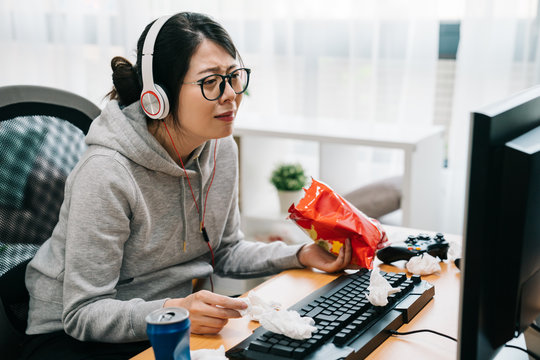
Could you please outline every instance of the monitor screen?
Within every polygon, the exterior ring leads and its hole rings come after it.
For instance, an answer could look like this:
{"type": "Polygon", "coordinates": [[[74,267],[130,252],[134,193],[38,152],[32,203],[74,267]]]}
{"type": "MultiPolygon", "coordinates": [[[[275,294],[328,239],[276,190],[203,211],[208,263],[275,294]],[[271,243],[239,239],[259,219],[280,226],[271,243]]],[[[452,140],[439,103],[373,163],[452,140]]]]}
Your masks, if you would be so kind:
{"type": "Polygon", "coordinates": [[[471,114],[471,133],[469,151],[467,201],[465,216],[461,287],[460,317],[458,355],[462,359],[480,359],[493,357],[502,346],[529,326],[540,313],[540,85],[521,92],[471,114]]]}

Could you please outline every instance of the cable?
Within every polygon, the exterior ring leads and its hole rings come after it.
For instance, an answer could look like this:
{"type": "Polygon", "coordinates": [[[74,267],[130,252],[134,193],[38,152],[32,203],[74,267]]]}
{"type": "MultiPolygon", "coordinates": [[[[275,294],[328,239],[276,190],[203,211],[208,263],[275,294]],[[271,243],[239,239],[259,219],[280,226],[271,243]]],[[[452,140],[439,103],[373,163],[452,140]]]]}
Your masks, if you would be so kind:
{"type": "Polygon", "coordinates": [[[505,343],[505,347],[517,349],[522,351],[526,353],[534,359],[536,360],[540,360],[540,356],[537,355],[528,350],[517,346],[506,344],[505,343]]]}
{"type": "MultiPolygon", "coordinates": [[[[204,223],[206,210],[207,201],[209,192],[213,182],[216,170],[216,165],[217,139],[215,141],[213,157],[214,163],[212,175],[211,180],[206,193],[204,204],[200,204],[203,208],[202,219],[200,223],[199,231],[202,233],[204,241],[206,242],[210,250],[211,255],[212,267],[215,268],[214,255],[213,250],[211,246],[209,237],[206,231],[204,223]]],[[[198,214],[200,215],[200,210],[193,191],[189,177],[186,170],[182,159],[174,143],[173,139],[165,122],[163,121],[162,123],[165,127],[167,133],[170,139],[174,149],[180,161],[181,166],[183,170],[189,186],[196,208],[198,214]]],[[[211,291],[214,292],[214,287],[213,283],[212,274],[210,274],[211,291]]],[[[183,247],[184,253],[186,250],[186,239],[184,239],[183,247]]]]}
{"type": "MultiPolygon", "coordinates": [[[[406,335],[423,332],[427,332],[435,334],[449,339],[457,342],[457,339],[454,338],[450,336],[433,330],[427,329],[420,329],[422,330],[417,330],[406,332],[399,332],[395,330],[388,330],[389,333],[393,335],[406,335]]],[[[526,353],[534,359],[536,360],[540,360],[540,356],[537,355],[526,349],[517,346],[506,344],[503,346],[510,348],[512,348],[520,350],[526,353]]]]}
{"type": "Polygon", "coordinates": [[[201,226],[201,232],[203,227],[204,229],[204,222],[206,210],[207,200],[209,192],[210,189],[214,180],[215,175],[216,171],[216,163],[217,165],[216,158],[217,146],[218,144],[216,139],[214,146],[214,150],[213,157],[214,163],[212,175],[211,179],[205,198],[201,226]]]}
{"type": "Polygon", "coordinates": [[[533,322],[530,326],[532,329],[538,332],[540,332],[540,326],[533,322]]]}
{"type": "Polygon", "coordinates": [[[450,336],[433,330],[427,329],[419,329],[421,330],[417,330],[406,332],[399,332],[395,330],[388,330],[389,333],[393,335],[406,335],[423,332],[427,332],[431,333],[447,338],[456,342],[458,340],[450,336]]]}
{"type": "Polygon", "coordinates": [[[174,149],[180,161],[181,165],[182,168],[187,179],[190,190],[198,213],[200,212],[199,207],[194,194],[189,177],[185,169],[183,161],[175,145],[171,135],[165,122],[163,121],[162,123],[165,127],[167,133],[170,139],[174,149]]]}

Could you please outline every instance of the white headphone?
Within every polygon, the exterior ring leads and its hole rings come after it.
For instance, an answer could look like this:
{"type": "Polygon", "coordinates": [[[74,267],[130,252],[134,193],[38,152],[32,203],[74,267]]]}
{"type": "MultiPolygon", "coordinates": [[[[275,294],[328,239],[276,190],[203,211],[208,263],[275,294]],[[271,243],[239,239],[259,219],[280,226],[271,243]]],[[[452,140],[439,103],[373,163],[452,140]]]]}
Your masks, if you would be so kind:
{"type": "Polygon", "coordinates": [[[143,88],[141,94],[140,101],[143,111],[152,119],[163,119],[169,114],[169,100],[163,88],[154,83],[152,62],[155,42],[160,30],[166,21],[170,19],[172,15],[161,17],[155,21],[149,30],[145,38],[142,54],[141,68],[143,88]]]}

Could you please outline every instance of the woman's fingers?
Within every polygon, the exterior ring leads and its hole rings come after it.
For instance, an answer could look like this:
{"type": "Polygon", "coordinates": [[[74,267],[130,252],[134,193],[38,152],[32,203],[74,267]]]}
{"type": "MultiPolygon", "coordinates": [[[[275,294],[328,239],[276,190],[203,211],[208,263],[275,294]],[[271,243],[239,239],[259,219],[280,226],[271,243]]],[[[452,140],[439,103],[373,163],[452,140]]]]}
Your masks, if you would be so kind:
{"type": "Polygon", "coordinates": [[[192,322],[193,323],[212,328],[219,329],[223,328],[227,323],[229,319],[220,318],[212,316],[199,313],[195,314],[193,314],[190,318],[192,322]]]}
{"type": "Polygon", "coordinates": [[[217,294],[203,290],[190,295],[185,298],[171,299],[166,301],[166,306],[178,306],[185,307],[190,313],[191,328],[193,333],[202,334],[216,334],[227,324],[228,319],[241,317],[239,310],[247,309],[247,304],[240,300],[217,294]]]}
{"type": "Polygon", "coordinates": [[[332,272],[335,272],[340,271],[346,268],[350,262],[352,254],[351,246],[349,238],[348,240],[347,238],[344,245],[340,250],[338,256],[335,261],[332,265],[332,272]]]}
{"type": "Polygon", "coordinates": [[[226,296],[218,294],[213,293],[205,290],[203,290],[196,293],[205,302],[211,305],[218,306],[225,309],[242,310],[247,308],[247,304],[243,301],[226,296]]]}
{"type": "Polygon", "coordinates": [[[351,241],[350,239],[346,239],[345,243],[344,260],[344,266],[350,265],[349,264],[352,258],[352,248],[351,241]]]}
{"type": "Polygon", "coordinates": [[[222,327],[213,327],[205,325],[198,323],[192,323],[190,331],[195,334],[217,334],[220,330],[221,332],[222,327]]]}
{"type": "Polygon", "coordinates": [[[217,294],[205,290],[195,293],[194,295],[200,302],[200,307],[195,310],[208,316],[224,319],[241,317],[239,310],[247,309],[247,304],[240,300],[217,294]]]}

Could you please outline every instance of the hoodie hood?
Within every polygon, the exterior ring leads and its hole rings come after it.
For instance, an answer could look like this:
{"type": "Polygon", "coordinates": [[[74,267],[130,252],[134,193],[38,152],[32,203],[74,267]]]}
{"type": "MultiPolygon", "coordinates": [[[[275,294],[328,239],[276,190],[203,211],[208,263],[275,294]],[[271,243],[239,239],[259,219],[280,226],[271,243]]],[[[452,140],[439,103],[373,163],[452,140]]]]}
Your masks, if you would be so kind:
{"type": "MultiPolygon", "coordinates": [[[[120,110],[117,100],[112,100],[106,106],[100,115],[93,121],[85,140],[88,146],[97,145],[115,150],[135,163],[151,170],[165,173],[172,176],[184,176],[184,170],[177,165],[164,148],[148,130],[146,117],[138,101],[120,110]]],[[[207,158],[208,149],[207,142],[196,149],[186,164],[186,171],[192,164],[192,160],[201,157],[207,158]]]]}

